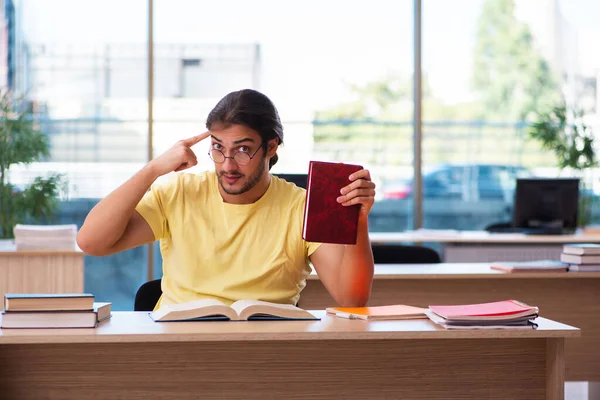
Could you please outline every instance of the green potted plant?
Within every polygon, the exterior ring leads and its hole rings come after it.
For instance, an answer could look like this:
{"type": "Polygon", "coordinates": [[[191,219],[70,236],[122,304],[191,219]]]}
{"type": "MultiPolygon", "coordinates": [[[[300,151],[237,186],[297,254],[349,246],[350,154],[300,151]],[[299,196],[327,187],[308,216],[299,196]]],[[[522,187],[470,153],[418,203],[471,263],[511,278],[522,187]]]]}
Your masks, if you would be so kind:
{"type": "Polygon", "coordinates": [[[0,92],[0,239],[8,239],[13,238],[13,227],[19,223],[39,223],[50,220],[55,214],[58,204],[58,198],[66,183],[61,174],[50,174],[44,177],[37,177],[26,187],[19,187],[10,182],[10,168],[16,165],[27,165],[37,161],[42,161],[50,155],[50,145],[48,137],[37,128],[31,108],[27,107],[26,103],[9,92],[0,92]]]}
{"type": "Polygon", "coordinates": [[[564,102],[554,107],[549,111],[538,113],[535,121],[529,126],[528,133],[530,138],[540,141],[543,149],[552,151],[556,158],[561,172],[566,168],[570,169],[581,179],[579,209],[579,226],[583,227],[589,224],[591,220],[592,205],[595,200],[590,187],[590,183],[586,176],[585,171],[598,166],[595,149],[594,136],[590,127],[584,123],[584,112],[573,107],[567,107],[564,102]]]}

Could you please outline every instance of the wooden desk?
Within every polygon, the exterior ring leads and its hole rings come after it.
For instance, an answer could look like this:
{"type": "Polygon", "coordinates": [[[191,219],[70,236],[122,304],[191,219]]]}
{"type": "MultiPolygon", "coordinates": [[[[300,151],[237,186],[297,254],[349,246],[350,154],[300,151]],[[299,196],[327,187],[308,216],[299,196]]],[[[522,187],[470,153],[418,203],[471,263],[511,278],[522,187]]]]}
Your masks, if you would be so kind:
{"type": "Polygon", "coordinates": [[[370,238],[372,243],[434,242],[442,244],[442,257],[445,262],[483,262],[506,261],[524,261],[542,259],[558,259],[562,250],[562,246],[567,243],[600,243],[600,234],[546,235],[529,235],[514,233],[491,233],[484,231],[423,230],[393,233],[370,233],[370,238]]]}
{"type": "MultiPolygon", "coordinates": [[[[566,381],[600,381],[600,273],[507,273],[491,270],[488,263],[443,263],[441,264],[418,264],[376,265],[375,274],[369,305],[406,304],[425,307],[435,304],[457,304],[474,303],[512,299],[517,299],[540,308],[540,315],[578,327],[583,331],[580,338],[566,341],[565,348],[566,370],[566,381]]],[[[300,307],[311,309],[319,309],[331,306],[334,302],[316,275],[311,274],[299,302],[300,307]]]]}
{"type": "Polygon", "coordinates": [[[440,329],[428,320],[367,322],[326,316],[321,310],[322,321],[153,323],[146,313],[115,312],[112,318],[94,329],[56,330],[0,330],[0,392],[5,400],[69,399],[195,399],[199,398],[274,399],[378,399],[387,398],[442,399],[454,398],[467,399],[562,399],[564,392],[564,339],[579,336],[579,329],[541,318],[538,330],[493,330],[451,331],[440,329]]]}
{"type": "Polygon", "coordinates": [[[3,299],[5,293],[80,293],[84,291],[84,253],[80,251],[18,251],[3,248],[0,252],[0,299],[3,299]]]}

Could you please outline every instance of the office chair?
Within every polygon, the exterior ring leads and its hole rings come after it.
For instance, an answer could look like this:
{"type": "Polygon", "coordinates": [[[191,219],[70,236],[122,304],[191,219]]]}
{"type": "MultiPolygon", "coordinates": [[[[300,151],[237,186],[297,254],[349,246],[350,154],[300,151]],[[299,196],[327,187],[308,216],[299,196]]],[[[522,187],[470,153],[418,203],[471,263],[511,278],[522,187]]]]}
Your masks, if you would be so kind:
{"type": "Polygon", "coordinates": [[[153,311],[155,306],[160,298],[162,294],[161,283],[161,279],[156,279],[142,284],[136,293],[134,304],[134,311],[153,311]]]}
{"type": "Polygon", "coordinates": [[[512,231],[517,231],[517,229],[513,227],[512,222],[508,221],[501,221],[503,222],[498,222],[487,225],[484,229],[486,231],[492,233],[509,233],[512,231]]]}
{"type": "Polygon", "coordinates": [[[372,248],[375,264],[420,264],[441,263],[441,257],[435,250],[427,247],[393,244],[372,244],[372,248]]]}

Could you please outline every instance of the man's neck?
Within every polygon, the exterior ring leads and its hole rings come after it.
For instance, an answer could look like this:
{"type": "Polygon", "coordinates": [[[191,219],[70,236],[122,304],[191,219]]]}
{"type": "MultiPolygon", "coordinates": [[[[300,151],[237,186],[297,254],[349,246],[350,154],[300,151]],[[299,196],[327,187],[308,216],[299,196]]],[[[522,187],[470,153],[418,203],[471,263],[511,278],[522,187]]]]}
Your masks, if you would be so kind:
{"type": "Polygon", "coordinates": [[[241,194],[229,194],[225,192],[220,184],[218,186],[219,191],[222,198],[225,203],[234,204],[250,204],[254,203],[260,199],[266,192],[268,190],[271,178],[270,174],[267,172],[261,179],[253,188],[248,191],[241,194]]]}

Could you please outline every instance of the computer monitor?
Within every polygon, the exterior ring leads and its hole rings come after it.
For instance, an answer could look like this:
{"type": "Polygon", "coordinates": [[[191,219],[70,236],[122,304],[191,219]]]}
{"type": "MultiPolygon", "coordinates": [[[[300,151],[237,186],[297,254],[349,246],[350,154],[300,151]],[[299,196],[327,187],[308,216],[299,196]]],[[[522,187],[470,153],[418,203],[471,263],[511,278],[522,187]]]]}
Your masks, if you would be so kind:
{"type": "Polygon", "coordinates": [[[517,178],[513,214],[513,225],[517,228],[522,228],[525,233],[548,234],[558,234],[572,232],[577,228],[579,195],[579,178],[517,178]]]}
{"type": "Polygon", "coordinates": [[[307,181],[308,177],[307,174],[273,174],[289,182],[293,183],[297,186],[306,189],[307,185],[307,181]]]}

